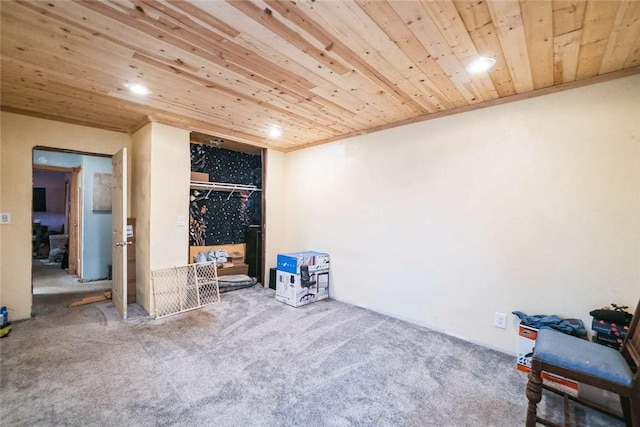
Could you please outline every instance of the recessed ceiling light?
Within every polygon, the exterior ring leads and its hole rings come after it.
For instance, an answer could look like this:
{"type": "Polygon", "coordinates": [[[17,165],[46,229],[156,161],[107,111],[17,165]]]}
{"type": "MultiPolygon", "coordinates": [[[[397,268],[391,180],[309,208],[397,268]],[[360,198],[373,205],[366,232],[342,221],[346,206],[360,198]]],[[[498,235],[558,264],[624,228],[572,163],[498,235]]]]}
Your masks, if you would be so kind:
{"type": "Polygon", "coordinates": [[[467,71],[470,73],[479,73],[487,71],[495,65],[496,61],[494,58],[486,57],[480,57],[470,63],[467,67],[467,71]]]}
{"type": "Polygon", "coordinates": [[[148,88],[143,85],[136,83],[133,83],[129,84],[125,84],[125,88],[126,87],[133,93],[137,95],[144,96],[148,95],[151,92],[148,88]]]}
{"type": "Polygon", "coordinates": [[[282,134],[282,129],[274,125],[274,126],[269,127],[269,128],[267,131],[269,138],[274,139],[275,139],[279,138],[282,134]]]}

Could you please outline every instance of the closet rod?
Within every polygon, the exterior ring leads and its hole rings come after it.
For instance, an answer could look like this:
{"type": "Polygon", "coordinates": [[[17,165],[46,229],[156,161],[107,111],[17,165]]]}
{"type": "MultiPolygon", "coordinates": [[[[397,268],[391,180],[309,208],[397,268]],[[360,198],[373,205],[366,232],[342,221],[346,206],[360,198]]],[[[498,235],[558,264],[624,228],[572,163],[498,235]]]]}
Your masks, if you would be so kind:
{"type": "Polygon", "coordinates": [[[223,191],[230,191],[230,192],[226,200],[229,200],[231,196],[235,191],[240,190],[249,191],[249,198],[254,192],[262,190],[254,185],[237,184],[229,183],[210,182],[202,181],[191,181],[190,186],[192,188],[196,188],[207,189],[209,190],[207,194],[204,198],[207,199],[212,191],[218,190],[223,191]]]}

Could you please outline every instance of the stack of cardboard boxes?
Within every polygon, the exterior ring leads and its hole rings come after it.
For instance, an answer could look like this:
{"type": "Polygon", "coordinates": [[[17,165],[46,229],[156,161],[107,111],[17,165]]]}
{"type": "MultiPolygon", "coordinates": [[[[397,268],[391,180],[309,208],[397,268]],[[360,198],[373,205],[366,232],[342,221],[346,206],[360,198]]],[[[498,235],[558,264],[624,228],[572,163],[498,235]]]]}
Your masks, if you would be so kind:
{"type": "MultiPolygon", "coordinates": [[[[517,364],[516,366],[517,370],[529,374],[531,371],[531,360],[537,337],[538,329],[521,324],[519,326],[517,364]]],[[[578,390],[578,383],[560,376],[548,373],[542,373],[542,379],[570,388],[568,389],[578,390]]]]}

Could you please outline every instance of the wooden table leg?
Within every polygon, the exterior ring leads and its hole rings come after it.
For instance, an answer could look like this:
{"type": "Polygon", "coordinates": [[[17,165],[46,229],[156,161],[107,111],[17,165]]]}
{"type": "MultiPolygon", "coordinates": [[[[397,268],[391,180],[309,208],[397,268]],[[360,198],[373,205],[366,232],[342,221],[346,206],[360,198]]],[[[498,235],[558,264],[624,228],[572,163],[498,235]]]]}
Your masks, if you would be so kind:
{"type": "Polygon", "coordinates": [[[541,367],[540,363],[536,361],[532,361],[532,368],[526,388],[526,395],[529,402],[527,410],[526,427],[535,427],[537,420],[537,404],[541,401],[542,393],[542,380],[540,375],[541,371],[541,367]]]}

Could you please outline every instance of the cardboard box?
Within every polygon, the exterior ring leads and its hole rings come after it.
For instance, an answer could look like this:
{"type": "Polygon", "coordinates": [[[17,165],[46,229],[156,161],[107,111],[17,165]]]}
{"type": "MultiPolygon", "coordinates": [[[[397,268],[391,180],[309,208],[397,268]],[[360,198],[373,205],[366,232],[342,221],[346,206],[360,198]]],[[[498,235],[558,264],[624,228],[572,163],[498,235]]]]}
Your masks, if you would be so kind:
{"type": "Polygon", "coordinates": [[[243,275],[247,275],[249,267],[247,264],[236,264],[232,267],[227,267],[223,268],[219,267],[217,269],[217,276],[233,275],[237,275],[239,274],[243,275]]]}
{"type": "MultiPolygon", "coordinates": [[[[527,374],[531,372],[531,360],[537,337],[538,329],[522,325],[519,325],[518,347],[517,362],[516,369],[527,374]]],[[[574,390],[578,390],[578,383],[560,376],[543,372],[542,375],[543,380],[556,383],[574,390]]]]}
{"type": "Polygon", "coordinates": [[[330,259],[328,255],[330,254],[312,251],[307,251],[303,252],[290,253],[282,254],[278,254],[277,259],[277,264],[276,269],[285,272],[296,274],[300,274],[300,265],[308,265],[310,271],[312,271],[326,267],[328,271],[330,259]]]}
{"type": "Polygon", "coordinates": [[[229,262],[236,264],[244,263],[244,256],[242,253],[238,252],[230,252],[228,258],[229,262]]]}
{"type": "Polygon", "coordinates": [[[207,173],[195,172],[191,172],[191,181],[209,182],[209,174],[207,173]]]}
{"type": "Polygon", "coordinates": [[[330,260],[328,254],[310,251],[287,254],[279,254],[277,258],[276,285],[276,300],[295,307],[301,306],[329,297],[329,268],[330,260]]]}

